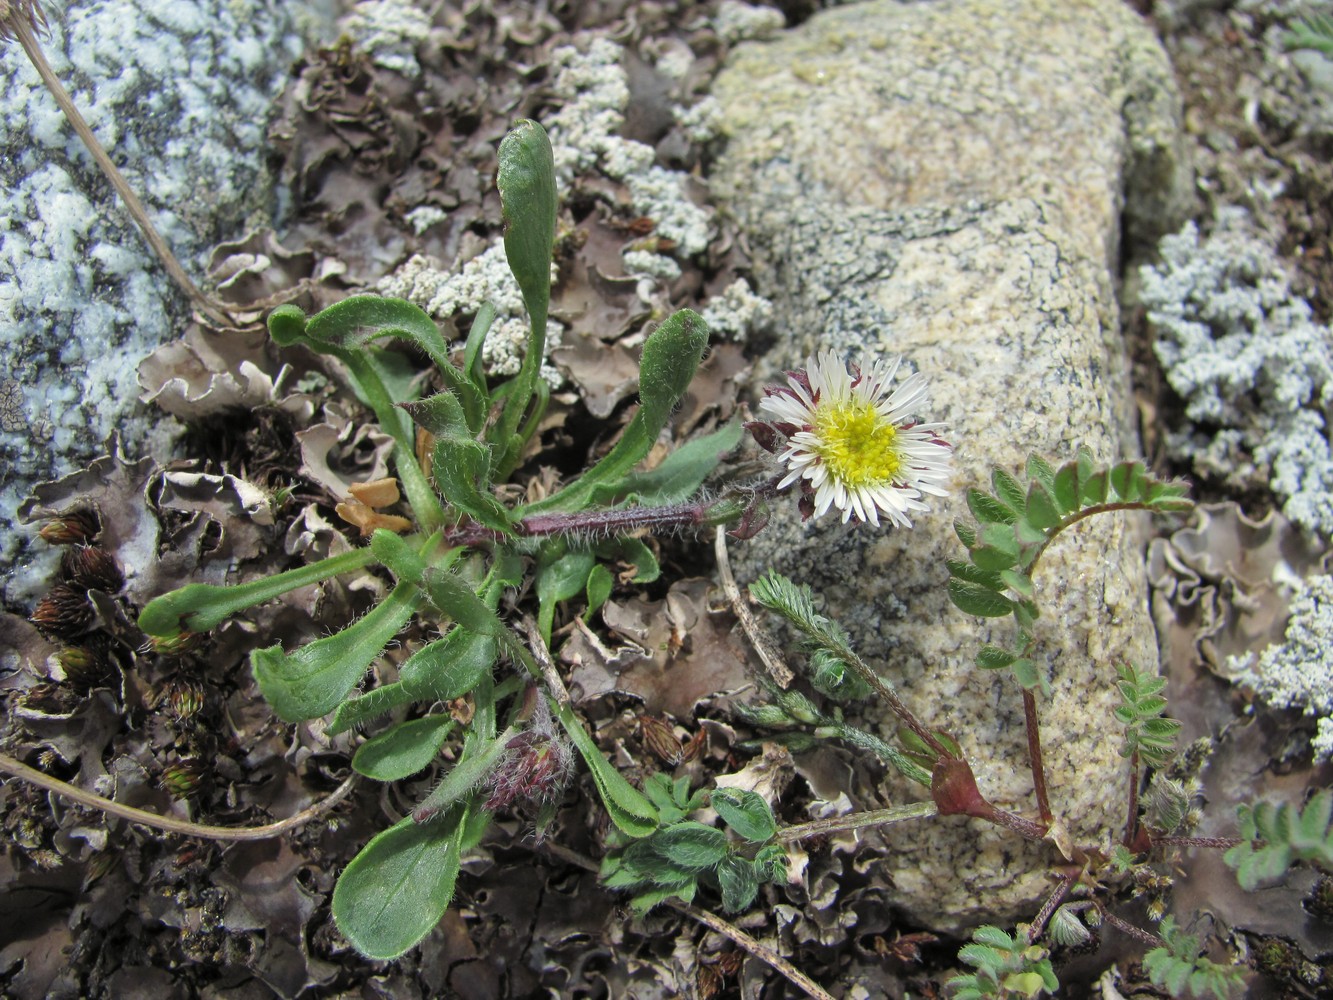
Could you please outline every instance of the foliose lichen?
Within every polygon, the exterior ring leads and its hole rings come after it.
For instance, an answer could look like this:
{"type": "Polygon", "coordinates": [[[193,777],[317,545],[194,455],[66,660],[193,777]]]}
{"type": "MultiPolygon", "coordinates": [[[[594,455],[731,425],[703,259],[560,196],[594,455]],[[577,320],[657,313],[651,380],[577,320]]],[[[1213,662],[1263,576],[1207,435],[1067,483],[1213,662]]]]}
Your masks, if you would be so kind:
{"type": "Polygon", "coordinates": [[[1306,580],[1294,597],[1282,644],[1267,647],[1259,656],[1231,657],[1227,667],[1237,670],[1237,680],[1252,687],[1263,700],[1274,707],[1296,709],[1317,719],[1317,732],[1312,742],[1315,762],[1333,759],[1333,576],[1321,575],[1306,580]]]}
{"type": "Polygon", "coordinates": [[[1284,516],[1309,531],[1333,538],[1333,457],[1330,453],[1327,416],[1333,406],[1333,333],[1313,319],[1309,304],[1292,290],[1290,275],[1269,242],[1259,236],[1242,210],[1220,211],[1212,233],[1203,239],[1193,223],[1159,243],[1161,264],[1143,268],[1141,297],[1154,333],[1154,349],[1172,388],[1184,399],[1190,428],[1167,438],[1171,451],[1192,461],[1200,472],[1239,482],[1251,477],[1263,480],[1282,501],[1284,516]]]}

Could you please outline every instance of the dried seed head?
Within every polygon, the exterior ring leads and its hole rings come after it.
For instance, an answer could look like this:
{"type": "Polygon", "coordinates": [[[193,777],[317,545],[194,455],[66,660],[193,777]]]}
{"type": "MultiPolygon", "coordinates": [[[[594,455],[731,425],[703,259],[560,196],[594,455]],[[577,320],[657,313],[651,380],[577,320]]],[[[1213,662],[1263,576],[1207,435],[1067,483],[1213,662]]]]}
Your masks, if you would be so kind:
{"type": "Polygon", "coordinates": [[[66,550],[61,559],[61,573],[72,586],[81,589],[95,589],[111,593],[119,591],[124,586],[124,575],[115,557],[104,550],[87,544],[77,544],[66,550]]]}
{"type": "Polygon", "coordinates": [[[84,591],[60,583],[39,601],[29,621],[45,631],[60,638],[72,639],[81,636],[90,629],[95,619],[95,612],[84,591]]]}
{"type": "Polygon", "coordinates": [[[0,0],[0,40],[8,41],[15,37],[18,23],[25,22],[34,34],[43,34],[49,30],[44,9],[39,0],[0,0]]]}
{"type": "Polygon", "coordinates": [[[674,768],[683,761],[684,755],[680,741],[675,736],[671,726],[663,720],[650,716],[644,715],[639,717],[644,745],[668,766],[674,768]]]}
{"type": "Polygon", "coordinates": [[[76,510],[51,519],[40,529],[39,535],[50,544],[66,544],[91,542],[101,528],[96,514],[90,510],[76,510]]]}

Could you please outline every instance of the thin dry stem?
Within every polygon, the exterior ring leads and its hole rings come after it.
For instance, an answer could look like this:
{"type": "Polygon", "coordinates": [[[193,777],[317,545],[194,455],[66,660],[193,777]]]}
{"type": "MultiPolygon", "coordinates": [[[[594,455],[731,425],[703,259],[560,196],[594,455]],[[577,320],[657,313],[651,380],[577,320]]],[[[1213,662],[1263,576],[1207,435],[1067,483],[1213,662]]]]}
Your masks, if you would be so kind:
{"type": "Polygon", "coordinates": [[[750,642],[776,684],[783,689],[789,688],[795,674],[777,649],[768,633],[758,621],[742,595],[731,571],[726,541],[726,526],[718,526],[715,533],[715,552],[721,584],[735,614],[750,642]]]}
{"type": "Polygon", "coordinates": [[[148,243],[171,277],[186,295],[197,310],[212,322],[223,327],[236,325],[234,319],[220,306],[208,297],[196,286],[151,222],[143,205],[92,131],[47,61],[34,29],[36,21],[30,10],[37,10],[36,4],[20,2],[13,4],[0,0],[0,8],[5,32],[18,40],[43,82],[103,173],[120,197],[148,243]]]}
{"type": "Polygon", "coordinates": [[[910,820],[930,818],[939,814],[935,802],[919,802],[898,807],[829,818],[779,829],[775,838],[781,842],[794,842],[812,837],[859,829],[870,826],[890,825],[910,820]]]}
{"type": "Polygon", "coordinates": [[[333,808],[349,794],[355,783],[356,775],[351,775],[331,794],[291,817],[265,826],[238,828],[204,825],[161,815],[121,804],[61,781],[5,755],[0,755],[0,770],[22,780],[85,806],[126,820],[133,823],[170,833],[199,838],[226,841],[254,841],[274,838],[317,819],[333,808]]]}
{"type": "MultiPolygon", "coordinates": [[[[678,900],[668,900],[663,904],[688,916],[712,930],[724,936],[756,958],[764,962],[809,996],[821,1000],[833,1000],[832,995],[825,991],[775,951],[716,915],[678,900]]],[[[598,872],[599,868],[596,862],[572,850],[549,842],[542,845],[542,850],[554,857],[593,873],[598,872]]]]}

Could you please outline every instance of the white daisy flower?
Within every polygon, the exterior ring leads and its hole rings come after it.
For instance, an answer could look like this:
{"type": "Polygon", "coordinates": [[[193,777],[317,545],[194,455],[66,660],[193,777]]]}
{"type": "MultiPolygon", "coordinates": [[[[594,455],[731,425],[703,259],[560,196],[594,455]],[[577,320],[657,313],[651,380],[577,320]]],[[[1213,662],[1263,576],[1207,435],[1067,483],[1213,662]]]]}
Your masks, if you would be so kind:
{"type": "Polygon", "coordinates": [[[841,510],[844,524],[853,517],[878,526],[882,515],[893,525],[911,527],[909,512],[928,511],[922,495],[945,496],[951,473],[951,446],[939,436],[943,423],[915,423],[910,417],[928,401],[925,377],[914,372],[891,388],[901,360],[874,360],[867,355],[850,371],[832,350],[809,357],[804,370],[788,373],[787,386],[769,386],[759,407],[773,418],[772,426],[787,437],[786,449],[779,456],[787,471],[776,488],[783,489],[800,480],[806,515],[822,516],[833,506],[841,510]]]}

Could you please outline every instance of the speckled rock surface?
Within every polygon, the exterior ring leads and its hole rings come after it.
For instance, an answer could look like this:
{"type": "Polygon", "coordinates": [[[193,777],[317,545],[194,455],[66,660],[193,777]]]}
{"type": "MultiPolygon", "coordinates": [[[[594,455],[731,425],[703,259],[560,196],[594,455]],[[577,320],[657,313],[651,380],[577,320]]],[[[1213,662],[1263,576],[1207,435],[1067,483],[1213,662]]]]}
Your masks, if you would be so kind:
{"type": "MultiPolygon", "coordinates": [[[[140,407],[135,372],[139,359],[178,331],[188,314],[183,298],[171,284],[15,41],[10,42],[0,72],[0,189],[0,525],[0,569],[5,568],[19,540],[13,512],[35,482],[68,472],[97,454],[114,429],[137,454],[157,416],[140,407]]],[[[273,194],[263,163],[268,107],[303,45],[293,23],[296,6],[265,0],[97,0],[52,13],[42,49],[91,126],[145,203],[158,228],[196,280],[203,278],[203,256],[212,244],[237,233],[249,215],[269,216],[273,194]]]]}
{"type": "MultiPolygon", "coordinates": [[[[770,564],[811,584],[923,718],[958,735],[991,801],[1034,816],[1019,689],[1012,678],[977,671],[972,661],[981,643],[1011,639],[1011,621],[983,622],[956,611],[947,599],[944,560],[963,556],[951,522],[967,515],[962,490],[986,483],[993,464],[1018,472],[1030,450],[1062,461],[1085,443],[1105,462],[1138,453],[1114,288],[1123,241],[1150,241],[1181,217],[1190,179],[1178,155],[1179,104],[1167,59],[1149,30],[1118,0],[946,0],[925,4],[883,0],[824,12],[775,42],[740,46],[715,86],[730,144],[713,176],[714,191],[742,223],[758,260],[757,291],[774,299],[782,338],[764,360],[770,371],[798,365],[816,345],[853,353],[865,345],[905,357],[929,376],[935,403],[925,418],[947,421],[957,450],[956,494],[906,532],[842,527],[833,519],[803,527],[788,508],[754,541],[733,551],[745,579],[770,564]]],[[[1105,516],[1066,534],[1045,556],[1038,572],[1041,659],[1055,690],[1041,714],[1052,806],[1080,842],[1102,841],[1122,823],[1124,775],[1113,719],[1115,663],[1156,664],[1137,522],[1105,516]]],[[[1059,854],[974,821],[952,818],[892,832],[883,845],[901,907],[941,930],[1032,916],[1049,886],[1044,870],[1059,854]]],[[[920,789],[894,788],[892,798],[920,798],[920,789]]]]}

